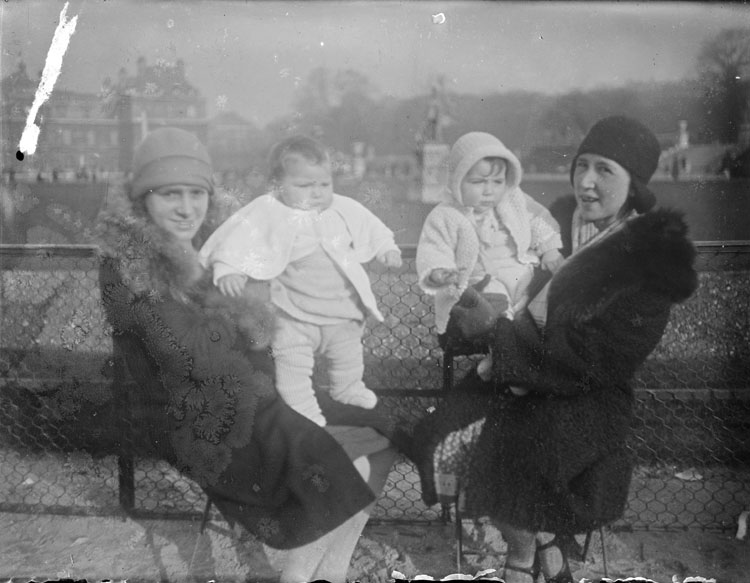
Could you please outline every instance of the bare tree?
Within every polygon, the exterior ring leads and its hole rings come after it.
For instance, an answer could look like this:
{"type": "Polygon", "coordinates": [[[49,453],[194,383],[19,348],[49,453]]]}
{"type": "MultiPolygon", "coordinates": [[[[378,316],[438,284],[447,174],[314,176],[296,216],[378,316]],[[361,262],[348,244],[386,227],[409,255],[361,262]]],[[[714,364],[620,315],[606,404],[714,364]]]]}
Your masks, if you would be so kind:
{"type": "Polygon", "coordinates": [[[330,71],[323,67],[317,67],[310,72],[306,80],[297,87],[294,102],[297,109],[302,115],[320,114],[328,111],[332,105],[332,83],[330,71]]]}
{"type": "Polygon", "coordinates": [[[542,141],[548,145],[577,143],[584,137],[593,123],[605,114],[606,108],[591,92],[576,91],[559,96],[541,117],[542,141]]]}
{"type": "Polygon", "coordinates": [[[705,89],[704,96],[709,117],[714,128],[715,138],[725,143],[733,143],[737,141],[741,125],[748,111],[748,102],[750,95],[750,28],[734,28],[724,30],[704,43],[697,59],[698,70],[705,89]]]}

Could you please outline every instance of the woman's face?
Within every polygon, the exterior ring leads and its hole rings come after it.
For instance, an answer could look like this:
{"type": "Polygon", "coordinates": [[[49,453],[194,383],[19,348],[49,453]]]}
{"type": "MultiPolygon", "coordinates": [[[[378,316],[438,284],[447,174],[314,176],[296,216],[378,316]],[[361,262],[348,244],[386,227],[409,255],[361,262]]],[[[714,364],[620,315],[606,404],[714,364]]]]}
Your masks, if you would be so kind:
{"type": "Polygon", "coordinates": [[[179,184],[173,184],[160,187],[149,192],[145,197],[145,206],[148,214],[153,222],[182,242],[191,242],[204,220],[208,209],[209,193],[205,188],[193,185],[179,184]]]}
{"type": "Polygon", "coordinates": [[[578,157],[574,168],[573,181],[574,191],[578,207],[584,220],[593,223],[601,230],[613,222],[627,200],[630,188],[630,175],[621,165],[613,160],[595,154],[585,153],[578,157]]]}

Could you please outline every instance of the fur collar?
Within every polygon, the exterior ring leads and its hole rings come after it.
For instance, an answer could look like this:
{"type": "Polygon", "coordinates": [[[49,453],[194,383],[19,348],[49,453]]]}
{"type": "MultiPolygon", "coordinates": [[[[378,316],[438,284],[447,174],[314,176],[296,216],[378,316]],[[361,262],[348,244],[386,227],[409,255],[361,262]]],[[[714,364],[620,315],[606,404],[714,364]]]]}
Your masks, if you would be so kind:
{"type": "Polygon", "coordinates": [[[136,295],[146,295],[157,298],[168,295],[185,302],[195,288],[207,277],[197,258],[197,252],[187,250],[176,242],[170,235],[150,222],[129,212],[122,212],[118,209],[110,208],[100,216],[97,227],[97,240],[100,256],[115,260],[118,264],[118,272],[125,286],[136,295]]]}
{"type": "MultiPolygon", "coordinates": [[[[174,298],[183,300],[197,288],[204,288],[209,276],[198,260],[197,250],[187,250],[176,242],[168,233],[157,227],[136,211],[127,194],[127,186],[119,185],[112,188],[108,194],[105,208],[98,218],[95,236],[100,256],[118,260],[123,283],[136,294],[171,294],[174,298]]],[[[217,191],[212,196],[204,225],[196,237],[201,242],[239,207],[239,203],[223,191],[217,191]]]]}
{"type": "MultiPolygon", "coordinates": [[[[265,297],[255,297],[249,289],[241,298],[223,296],[213,284],[210,272],[201,266],[196,249],[187,250],[166,232],[135,212],[127,196],[121,191],[110,195],[106,210],[100,214],[97,225],[96,236],[100,257],[114,261],[122,283],[136,296],[155,302],[170,298],[184,304],[199,308],[204,314],[222,316],[246,338],[250,349],[264,348],[269,344],[275,328],[275,310],[265,297]]],[[[223,193],[214,193],[206,221],[197,238],[204,239],[235,209],[234,199],[223,193]]]]}
{"type": "Polygon", "coordinates": [[[667,209],[658,209],[639,216],[627,222],[622,229],[601,241],[581,250],[570,258],[552,280],[549,299],[550,311],[554,310],[559,315],[569,313],[584,319],[596,313],[600,313],[620,294],[628,290],[638,288],[666,298],[670,302],[682,302],[691,296],[697,287],[697,275],[693,267],[696,251],[687,235],[688,229],[681,212],[667,209]]]}

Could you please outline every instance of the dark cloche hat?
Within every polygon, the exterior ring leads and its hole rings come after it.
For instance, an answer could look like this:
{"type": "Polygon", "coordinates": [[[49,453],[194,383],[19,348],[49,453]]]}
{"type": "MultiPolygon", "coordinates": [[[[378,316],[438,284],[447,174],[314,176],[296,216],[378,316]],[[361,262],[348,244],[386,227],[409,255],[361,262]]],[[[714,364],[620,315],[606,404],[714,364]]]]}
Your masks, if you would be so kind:
{"type": "Polygon", "coordinates": [[[661,149],[657,139],[651,130],[637,120],[624,116],[611,116],[598,121],[590,130],[581,143],[571,165],[570,178],[572,183],[578,156],[585,153],[596,154],[615,161],[628,171],[630,175],[634,193],[633,206],[638,213],[646,212],[656,204],[656,197],[646,186],[658,167],[661,149]]]}

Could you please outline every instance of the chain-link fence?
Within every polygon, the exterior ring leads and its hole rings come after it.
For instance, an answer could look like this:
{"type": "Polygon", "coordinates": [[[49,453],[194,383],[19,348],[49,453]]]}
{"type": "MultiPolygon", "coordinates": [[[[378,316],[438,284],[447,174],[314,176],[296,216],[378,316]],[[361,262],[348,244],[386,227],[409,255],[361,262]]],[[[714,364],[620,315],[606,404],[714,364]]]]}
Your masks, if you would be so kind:
{"type": "MultiPolygon", "coordinates": [[[[0,511],[108,514],[125,511],[150,517],[200,515],[206,502],[199,488],[167,464],[132,448],[132,435],[138,431],[137,414],[131,416],[112,380],[121,376],[113,357],[111,334],[100,307],[97,262],[93,248],[80,246],[0,246],[0,301],[2,305],[0,355],[0,511]]],[[[637,463],[626,514],[617,526],[638,529],[697,528],[715,530],[731,528],[740,512],[750,507],[750,300],[750,243],[699,243],[700,290],[688,302],[675,308],[663,340],[636,377],[637,417],[631,444],[637,463]]],[[[365,336],[366,381],[399,418],[416,420],[440,398],[443,383],[442,354],[434,334],[432,305],[417,286],[413,262],[414,248],[407,248],[405,266],[398,270],[371,267],[371,277],[385,317],[384,323],[371,323],[365,336]]],[[[440,507],[426,508],[421,500],[418,475],[406,460],[395,465],[374,516],[375,521],[439,521],[440,507]]],[[[457,358],[456,377],[472,366],[472,357],[457,358]]]]}

